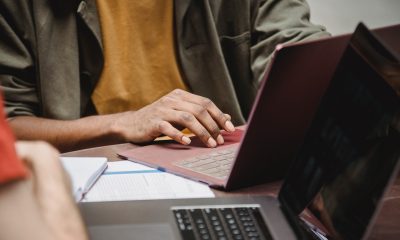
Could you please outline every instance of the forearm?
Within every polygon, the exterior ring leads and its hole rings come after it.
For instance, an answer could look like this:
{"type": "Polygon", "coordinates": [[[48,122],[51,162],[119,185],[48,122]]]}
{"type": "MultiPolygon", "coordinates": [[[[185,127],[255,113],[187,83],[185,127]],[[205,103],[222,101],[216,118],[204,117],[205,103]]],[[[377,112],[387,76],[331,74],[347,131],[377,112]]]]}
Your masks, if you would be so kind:
{"type": "MultiPolygon", "coordinates": [[[[66,201],[65,194],[55,200],[60,202],[54,203],[58,205],[56,210],[46,207],[45,211],[37,200],[37,197],[33,190],[34,189],[32,180],[21,180],[10,183],[0,187],[0,239],[35,239],[50,240],[54,239],[65,240],[84,240],[88,238],[82,221],[77,210],[72,201],[66,201]],[[58,201],[62,198],[64,201],[58,201]]],[[[50,195],[45,197],[51,198],[50,195]]]]}
{"type": "MultiPolygon", "coordinates": [[[[18,141],[16,145],[17,154],[23,161],[30,170],[30,176],[20,182],[27,187],[20,193],[28,195],[23,199],[27,199],[30,203],[22,202],[14,206],[19,206],[24,207],[33,205],[36,212],[32,213],[32,217],[31,222],[42,221],[40,230],[50,239],[69,240],[69,239],[80,240],[88,239],[85,227],[71,193],[71,185],[59,159],[59,153],[52,147],[48,144],[43,142],[28,142],[18,141]]],[[[17,219],[23,216],[15,215],[17,219]]],[[[36,239],[46,239],[44,238],[33,238],[36,239]]]]}
{"type": "MultiPolygon", "coordinates": [[[[70,191],[71,188],[69,184],[67,189],[60,189],[64,186],[58,186],[42,183],[40,187],[37,187],[36,197],[38,198],[38,204],[41,209],[44,209],[42,213],[43,219],[49,226],[49,231],[55,235],[54,239],[63,239],[65,240],[72,239],[76,240],[81,239],[87,239],[87,235],[83,220],[82,219],[70,191]],[[54,187],[59,187],[55,189],[54,187]]],[[[49,182],[49,179],[45,180],[49,182]]]]}
{"type": "Polygon", "coordinates": [[[206,146],[213,147],[225,143],[219,129],[223,129],[230,132],[236,131],[228,115],[224,113],[209,99],[189,93],[180,89],[176,89],[152,103],[138,110],[106,115],[86,117],[81,119],[66,121],[47,119],[29,116],[24,116],[14,117],[9,123],[18,139],[23,140],[43,140],[49,142],[63,152],[84,148],[96,146],[126,142],[131,142],[140,143],[149,142],[161,135],[165,135],[170,137],[174,140],[183,144],[190,144],[190,139],[177,129],[174,125],[184,128],[187,128],[199,138],[206,146]]]}
{"type": "Polygon", "coordinates": [[[5,185],[0,187],[0,232],[0,239],[40,239],[47,240],[54,239],[52,235],[49,227],[45,222],[40,212],[36,201],[32,201],[32,192],[26,181],[20,180],[5,185]]]}
{"type": "Polygon", "coordinates": [[[114,144],[123,142],[123,139],[113,126],[119,114],[112,114],[114,115],[92,116],[74,120],[57,120],[26,116],[15,117],[9,122],[18,140],[43,140],[52,144],[62,152],[75,150],[83,148],[91,147],[109,144],[114,144]]]}

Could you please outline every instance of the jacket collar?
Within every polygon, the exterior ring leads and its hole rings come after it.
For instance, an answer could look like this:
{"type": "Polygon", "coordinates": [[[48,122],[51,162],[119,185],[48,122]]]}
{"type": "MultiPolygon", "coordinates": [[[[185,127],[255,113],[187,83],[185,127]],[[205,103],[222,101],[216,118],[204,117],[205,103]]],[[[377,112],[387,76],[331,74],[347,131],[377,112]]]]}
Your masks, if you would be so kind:
{"type": "Polygon", "coordinates": [[[183,19],[192,1],[193,0],[174,0],[174,5],[176,17],[176,21],[179,23],[182,22],[183,19]]]}
{"type": "Polygon", "coordinates": [[[97,40],[101,48],[103,48],[101,30],[100,26],[100,22],[98,14],[98,8],[97,10],[96,0],[80,0],[78,5],[77,6],[76,11],[77,13],[82,19],[88,27],[92,32],[97,40]]]}

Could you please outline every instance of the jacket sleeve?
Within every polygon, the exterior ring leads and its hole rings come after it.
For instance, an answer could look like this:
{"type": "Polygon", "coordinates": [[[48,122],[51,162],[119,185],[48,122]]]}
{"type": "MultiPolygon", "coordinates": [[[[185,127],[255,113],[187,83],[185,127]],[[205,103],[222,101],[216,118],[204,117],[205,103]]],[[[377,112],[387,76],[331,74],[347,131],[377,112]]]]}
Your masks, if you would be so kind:
{"type": "Polygon", "coordinates": [[[330,36],[323,26],[315,25],[310,22],[310,10],[308,5],[305,0],[259,0],[257,4],[253,20],[251,55],[251,66],[254,79],[259,83],[263,78],[267,64],[270,62],[271,58],[277,44],[283,44],[330,36]]]}
{"type": "Polygon", "coordinates": [[[13,0],[15,1],[0,1],[0,31],[1,35],[0,40],[0,87],[4,94],[5,106],[5,111],[8,118],[10,118],[21,115],[35,115],[38,111],[38,94],[36,82],[35,63],[34,65],[35,37],[32,16],[29,10],[28,1],[13,0]]]}

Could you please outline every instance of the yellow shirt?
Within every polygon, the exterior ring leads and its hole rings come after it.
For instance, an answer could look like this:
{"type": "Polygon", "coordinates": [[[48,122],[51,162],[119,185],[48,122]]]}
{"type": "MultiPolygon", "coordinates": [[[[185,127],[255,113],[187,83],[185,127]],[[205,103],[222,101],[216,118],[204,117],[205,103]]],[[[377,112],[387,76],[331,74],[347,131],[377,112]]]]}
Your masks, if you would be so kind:
{"type": "Polygon", "coordinates": [[[180,75],[175,54],[173,20],[173,0],[142,0],[138,1],[128,0],[97,0],[101,24],[105,63],[101,77],[92,95],[93,102],[99,114],[105,114],[138,109],[151,103],[176,88],[187,89],[180,75]]]}

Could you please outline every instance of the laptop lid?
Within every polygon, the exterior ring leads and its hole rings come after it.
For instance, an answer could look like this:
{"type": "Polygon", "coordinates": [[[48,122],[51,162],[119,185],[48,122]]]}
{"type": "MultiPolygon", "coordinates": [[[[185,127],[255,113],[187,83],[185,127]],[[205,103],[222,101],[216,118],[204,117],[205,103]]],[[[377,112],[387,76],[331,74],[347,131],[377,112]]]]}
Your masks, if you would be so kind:
{"type": "Polygon", "coordinates": [[[247,186],[254,184],[263,183],[283,178],[299,146],[302,142],[307,129],[314,115],[316,109],[326,89],[348,41],[349,35],[315,40],[308,42],[297,43],[285,46],[278,46],[271,64],[261,85],[255,101],[255,106],[249,117],[247,129],[243,137],[236,160],[225,188],[230,189],[247,186]]]}
{"type": "MultiPolygon", "coordinates": [[[[283,207],[288,212],[297,215],[306,207],[322,222],[333,239],[360,239],[367,236],[368,232],[381,205],[383,196],[398,172],[400,151],[400,101],[394,80],[400,81],[400,60],[376,36],[367,30],[365,26],[360,25],[354,34],[343,56],[326,93],[322,100],[312,124],[282,187],[279,197],[283,207]]],[[[400,32],[398,26],[396,32],[400,32]]]]}

